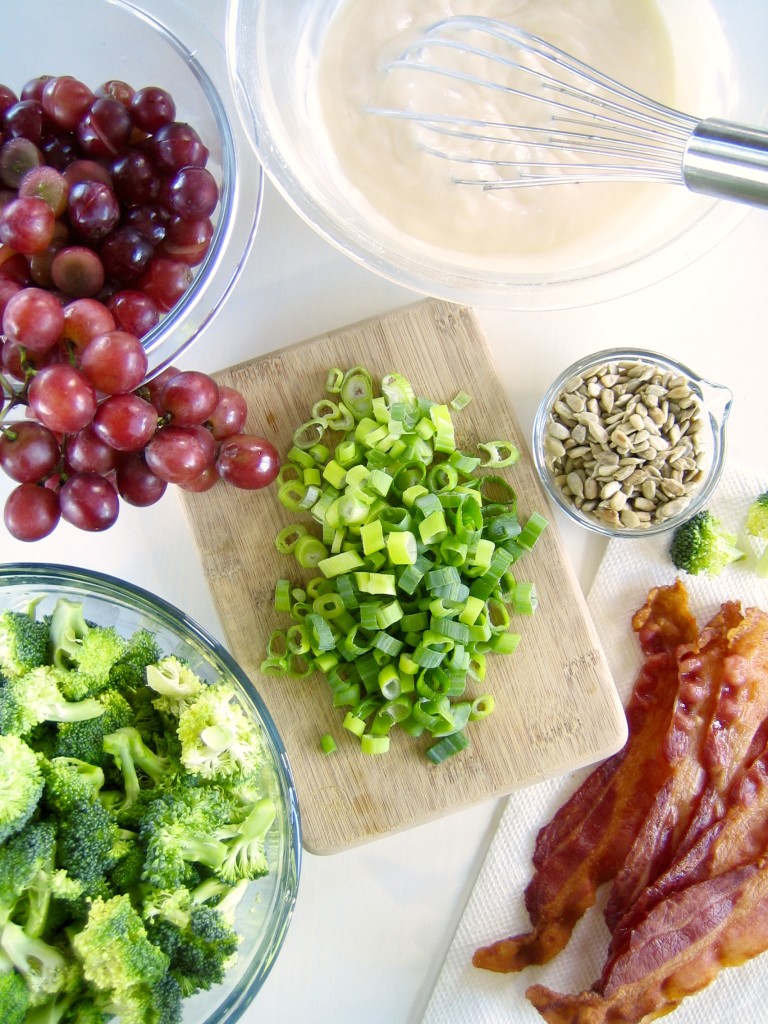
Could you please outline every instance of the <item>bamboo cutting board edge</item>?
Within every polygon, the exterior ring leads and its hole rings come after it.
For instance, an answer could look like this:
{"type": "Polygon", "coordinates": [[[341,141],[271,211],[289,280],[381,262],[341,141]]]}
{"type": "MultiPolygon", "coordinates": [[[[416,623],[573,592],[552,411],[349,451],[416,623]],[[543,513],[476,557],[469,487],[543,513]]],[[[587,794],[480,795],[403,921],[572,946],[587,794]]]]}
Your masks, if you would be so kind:
{"type": "MultiPolygon", "coordinates": [[[[273,548],[274,533],[292,518],[280,507],[272,487],[260,492],[241,492],[221,485],[203,494],[181,494],[229,649],[262,696],[283,739],[296,781],[305,849],[314,853],[331,853],[440,816],[610,756],[624,741],[626,722],[606,660],[574,574],[552,524],[522,564],[522,575],[535,581],[541,602],[535,615],[518,626],[524,640],[511,658],[495,657],[488,689],[497,697],[496,711],[471,729],[472,746],[460,756],[436,768],[426,761],[420,744],[404,736],[393,737],[391,753],[378,759],[363,756],[356,741],[341,730],[339,712],[331,707],[325,682],[318,675],[302,682],[262,675],[259,669],[270,630],[283,623],[272,607],[274,582],[292,568],[273,548]],[[331,757],[320,753],[318,739],[323,732],[332,732],[339,748],[331,757]]],[[[520,462],[503,473],[520,494],[521,512],[548,509],[547,497],[535,473],[519,425],[495,373],[485,340],[470,309],[430,299],[291,345],[216,373],[216,378],[244,392],[252,414],[247,428],[273,437],[285,451],[293,428],[307,417],[311,403],[321,397],[328,367],[363,363],[377,376],[395,368],[409,377],[419,393],[447,402],[462,387],[477,397],[456,416],[458,442],[508,437],[524,452],[520,462]]]]}

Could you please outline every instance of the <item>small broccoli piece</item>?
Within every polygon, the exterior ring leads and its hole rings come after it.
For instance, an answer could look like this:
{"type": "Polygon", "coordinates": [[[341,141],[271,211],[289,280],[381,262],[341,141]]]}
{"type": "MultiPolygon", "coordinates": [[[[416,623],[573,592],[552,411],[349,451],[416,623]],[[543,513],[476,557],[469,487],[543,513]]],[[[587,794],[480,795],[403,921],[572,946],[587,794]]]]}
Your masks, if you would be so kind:
{"type": "Polygon", "coordinates": [[[174,656],[168,656],[146,668],[146,684],[159,695],[153,702],[155,707],[162,712],[177,717],[182,709],[195,699],[205,685],[199,677],[186,665],[174,656]]]}
{"type": "Polygon", "coordinates": [[[27,1019],[27,1013],[29,1006],[29,995],[26,983],[21,975],[13,969],[0,972],[0,1019],[5,1024],[24,1024],[27,1019]]]}
{"type": "Polygon", "coordinates": [[[155,989],[168,973],[169,959],[160,949],[149,941],[143,921],[127,894],[120,894],[106,900],[94,899],[84,926],[72,937],[72,946],[81,964],[85,979],[103,994],[103,1004],[105,1009],[120,1016],[121,1022],[141,1024],[160,1020],[161,999],[155,989]]]}
{"type": "MultiPolygon", "coordinates": [[[[747,511],[746,528],[748,534],[762,541],[768,542],[768,492],[764,492],[753,500],[747,511]]],[[[755,569],[756,574],[762,578],[768,578],[768,543],[766,543],[758,557],[755,569]]]]}
{"type": "Polygon", "coordinates": [[[0,613],[0,671],[8,678],[22,675],[31,669],[45,664],[48,656],[48,626],[44,620],[37,620],[32,613],[7,609],[0,613]]]}
{"type": "Polygon", "coordinates": [[[37,754],[24,741],[15,736],[0,735],[0,844],[23,828],[35,812],[43,790],[43,779],[37,754]]]}
{"type": "Polygon", "coordinates": [[[106,735],[103,740],[104,752],[112,756],[122,775],[125,789],[125,799],[122,806],[129,806],[139,800],[142,787],[138,772],[140,770],[156,785],[163,783],[174,770],[173,762],[169,759],[159,755],[148,747],[138,730],[132,726],[126,726],[106,735]]]}
{"type": "Polygon", "coordinates": [[[55,825],[49,821],[37,822],[33,821],[18,833],[9,838],[0,848],[0,931],[8,919],[14,914],[17,906],[26,896],[31,887],[35,884],[39,872],[48,868],[53,862],[56,839],[55,825]]]}
{"type": "Polygon", "coordinates": [[[31,1006],[41,1005],[60,992],[73,991],[79,984],[80,973],[78,967],[58,948],[39,937],[30,936],[23,926],[13,921],[6,921],[0,936],[0,947],[27,984],[31,1006]]]}
{"type": "MultiPolygon", "coordinates": [[[[110,670],[110,682],[122,692],[131,691],[137,691],[144,688],[146,667],[162,659],[162,652],[154,635],[148,630],[143,628],[136,631],[127,639],[124,652],[110,670]]],[[[130,703],[131,697],[129,693],[128,698],[130,703]]]]}
{"type": "Polygon", "coordinates": [[[120,837],[118,827],[109,813],[97,799],[74,804],[60,820],[58,829],[57,864],[68,872],[69,876],[83,883],[86,890],[105,880],[118,858],[116,854],[120,837]]]}
{"type": "Polygon", "coordinates": [[[82,602],[60,597],[55,605],[49,621],[50,664],[68,671],[74,665],[79,643],[92,627],[84,618],[82,602]]]}
{"type": "Polygon", "coordinates": [[[670,547],[670,556],[676,568],[692,575],[703,574],[716,577],[731,563],[745,557],[743,552],[737,546],[736,536],[726,530],[722,523],[707,509],[698,512],[674,531],[670,547]]]}
{"type": "Polygon", "coordinates": [[[104,774],[101,768],[82,760],[72,757],[58,756],[50,759],[41,759],[42,774],[45,780],[44,799],[49,808],[55,813],[65,817],[73,808],[82,803],[97,801],[101,788],[104,784],[104,774]]]}
{"type": "Polygon", "coordinates": [[[110,762],[103,746],[104,736],[117,730],[134,724],[135,718],[132,708],[125,698],[117,690],[109,689],[99,693],[97,699],[105,710],[99,717],[77,722],[62,723],[58,725],[56,741],[54,747],[55,755],[76,758],[103,768],[110,762]]]}
{"type": "Polygon", "coordinates": [[[72,654],[70,670],[62,679],[62,690],[68,700],[81,700],[87,697],[99,695],[103,690],[111,686],[110,671],[124,650],[126,644],[113,626],[92,626],[84,636],[78,641],[72,654]]]}
{"type": "Polygon", "coordinates": [[[0,689],[0,732],[24,736],[42,722],[72,722],[98,717],[104,713],[105,707],[93,698],[72,702],[66,700],[61,692],[58,671],[50,666],[45,665],[33,669],[23,675],[12,678],[0,689]]]}
{"type": "Polygon", "coordinates": [[[192,890],[183,889],[170,892],[157,892],[144,903],[144,916],[149,919],[147,929],[151,939],[159,944],[170,957],[172,973],[178,981],[185,997],[201,990],[206,990],[221,982],[227,970],[235,960],[240,938],[234,927],[234,909],[245,891],[243,886],[232,887],[209,880],[192,890]],[[222,894],[227,901],[212,906],[209,901],[220,898],[222,894]]]}
{"type": "Polygon", "coordinates": [[[140,826],[140,838],[146,850],[144,879],[158,889],[172,889],[190,884],[189,866],[197,864],[209,869],[218,869],[228,852],[225,843],[215,838],[216,833],[225,826],[231,813],[231,805],[226,793],[217,787],[211,787],[189,788],[163,793],[147,805],[140,826]]]}
{"type": "Polygon", "coordinates": [[[253,772],[261,760],[260,736],[255,725],[238,702],[233,687],[225,683],[205,685],[193,703],[182,707],[179,715],[178,736],[181,743],[181,760],[186,770],[207,779],[226,778],[239,773],[253,772]]]}
{"type": "Polygon", "coordinates": [[[241,822],[227,826],[216,834],[217,838],[226,842],[228,853],[215,871],[221,879],[232,884],[243,879],[253,879],[267,875],[269,868],[265,847],[266,834],[276,818],[276,807],[272,798],[266,797],[257,801],[246,817],[241,822]]]}

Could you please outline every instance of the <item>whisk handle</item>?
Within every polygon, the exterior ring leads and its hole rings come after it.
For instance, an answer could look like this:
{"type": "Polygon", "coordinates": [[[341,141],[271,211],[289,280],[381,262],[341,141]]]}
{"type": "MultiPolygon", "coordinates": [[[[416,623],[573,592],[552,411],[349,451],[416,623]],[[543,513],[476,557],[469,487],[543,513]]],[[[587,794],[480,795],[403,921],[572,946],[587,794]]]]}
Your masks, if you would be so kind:
{"type": "Polygon", "coordinates": [[[683,154],[682,169],[684,183],[691,191],[768,208],[768,130],[713,118],[701,121],[692,132],[683,154]]]}

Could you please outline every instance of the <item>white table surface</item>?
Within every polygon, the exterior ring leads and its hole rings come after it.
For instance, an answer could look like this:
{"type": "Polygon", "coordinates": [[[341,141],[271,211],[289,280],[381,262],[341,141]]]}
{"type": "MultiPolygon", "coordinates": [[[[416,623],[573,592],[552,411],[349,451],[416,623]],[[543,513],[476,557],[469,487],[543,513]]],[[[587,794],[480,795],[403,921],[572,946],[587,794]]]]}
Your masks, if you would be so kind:
{"type": "MultiPolygon", "coordinates": [[[[256,1002],[243,1015],[244,1024],[267,1021],[271,1024],[416,1024],[420,1019],[503,806],[492,802],[328,858],[304,855],[298,902],[284,947],[256,1002]]],[[[537,401],[554,376],[577,357],[616,343],[651,347],[683,360],[703,375],[730,386],[735,396],[729,429],[728,458],[758,469],[765,467],[765,393],[768,388],[768,350],[765,309],[768,262],[768,213],[752,212],[730,236],[691,267],[640,293],[588,308],[536,313],[478,311],[503,381],[525,431],[530,430],[537,401]]],[[[211,371],[411,302],[419,297],[364,270],[315,235],[267,183],[259,232],[241,279],[204,340],[178,360],[179,367],[211,371]]],[[[63,562],[106,572],[149,589],[184,610],[222,640],[222,631],[177,494],[170,489],[158,505],[141,511],[124,506],[116,526],[102,534],[83,534],[63,523],[44,541],[24,545],[0,531],[0,562],[63,562]]],[[[604,542],[568,524],[556,513],[552,515],[584,592],[588,590],[604,549],[604,542]]],[[[224,1],[189,0],[218,32],[223,22],[224,1]]],[[[12,484],[0,478],[0,506],[12,484]]]]}

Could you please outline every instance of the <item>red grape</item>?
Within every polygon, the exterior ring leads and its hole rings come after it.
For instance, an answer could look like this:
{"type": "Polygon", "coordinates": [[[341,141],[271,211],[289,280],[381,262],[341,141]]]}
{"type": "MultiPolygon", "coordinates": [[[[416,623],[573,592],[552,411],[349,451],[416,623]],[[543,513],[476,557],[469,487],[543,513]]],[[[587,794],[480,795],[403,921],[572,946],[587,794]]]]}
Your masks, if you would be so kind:
{"type": "Polygon", "coordinates": [[[136,90],[129,84],[121,80],[112,79],[103,83],[94,90],[94,95],[98,97],[102,97],[114,99],[122,103],[124,106],[129,107],[136,90]]]}
{"type": "Polygon", "coordinates": [[[105,280],[105,270],[102,262],[93,250],[85,246],[67,246],[56,254],[51,264],[51,274],[54,285],[67,296],[74,298],[92,297],[100,292],[105,280]]]}
{"type": "Polygon", "coordinates": [[[219,385],[219,397],[218,404],[208,418],[208,424],[214,437],[218,440],[243,431],[247,417],[248,410],[246,400],[241,393],[226,385],[219,385]]]}
{"type": "Polygon", "coordinates": [[[41,165],[32,168],[25,173],[18,185],[18,196],[34,196],[43,200],[51,207],[56,217],[60,217],[64,212],[67,206],[68,184],[66,179],[62,173],[54,168],[47,165],[41,165]]]}
{"type": "Polygon", "coordinates": [[[140,341],[135,335],[119,330],[113,330],[98,336],[89,342],[80,357],[80,367],[97,389],[111,395],[128,393],[135,390],[143,380],[147,373],[148,361],[147,355],[140,341]]]}
{"type": "Polygon", "coordinates": [[[0,466],[11,479],[24,483],[37,483],[53,471],[59,461],[61,453],[58,441],[52,432],[41,424],[31,420],[27,420],[7,427],[0,434],[0,466]]]}
{"type": "Polygon", "coordinates": [[[208,151],[194,127],[180,122],[172,122],[160,127],[152,136],[148,143],[149,151],[158,169],[165,174],[173,174],[185,166],[203,167],[207,163],[208,151]]]}
{"type": "Polygon", "coordinates": [[[116,156],[128,143],[132,132],[132,123],[130,115],[124,104],[112,98],[103,97],[96,99],[77,124],[76,135],[81,148],[88,155],[97,158],[116,156]]]}
{"type": "Polygon", "coordinates": [[[277,476],[280,465],[279,455],[275,447],[266,439],[250,434],[237,434],[222,440],[216,463],[219,474],[226,482],[243,489],[259,489],[272,483],[277,476]]]}
{"type": "Polygon", "coordinates": [[[167,489],[167,482],[159,478],[149,469],[143,456],[138,453],[130,453],[121,457],[116,472],[116,483],[119,495],[131,505],[145,507],[153,504],[161,498],[167,489]]]}
{"type": "Polygon", "coordinates": [[[66,521],[80,529],[91,532],[99,532],[107,529],[113,525],[119,515],[119,497],[112,483],[100,474],[86,472],[72,474],[61,487],[58,497],[61,515],[66,521]]]}
{"type": "Polygon", "coordinates": [[[209,217],[192,220],[185,220],[178,216],[172,218],[168,223],[161,241],[160,251],[173,259],[181,261],[191,266],[198,265],[204,258],[208,251],[213,234],[213,225],[209,217]]]}
{"type": "Polygon", "coordinates": [[[92,421],[97,405],[96,392],[91,383],[80,370],[67,364],[60,363],[46,366],[36,372],[29,385],[28,394],[29,406],[39,421],[56,433],[69,433],[81,430],[92,421]]]}
{"type": "Polygon", "coordinates": [[[23,196],[8,203],[0,211],[0,242],[23,254],[30,254],[43,251],[50,243],[52,239],[56,220],[54,212],[45,201],[33,196],[23,196]]]}
{"type": "Polygon", "coordinates": [[[33,352],[44,353],[59,341],[64,327],[64,314],[60,302],[52,293],[41,288],[29,287],[20,290],[8,300],[2,319],[2,328],[6,338],[33,352]]]}
{"type": "Polygon", "coordinates": [[[170,425],[159,428],[145,448],[145,459],[151,471],[160,478],[170,483],[179,484],[190,482],[200,475],[206,467],[208,461],[205,447],[191,428],[170,425]]]}
{"type": "Polygon", "coordinates": [[[174,260],[163,257],[157,257],[151,261],[146,271],[139,279],[139,286],[152,298],[159,310],[166,313],[172,308],[192,283],[192,270],[188,265],[178,260],[174,260]]]}
{"type": "Polygon", "coordinates": [[[56,526],[60,517],[59,497],[55,492],[45,487],[29,483],[22,483],[8,494],[4,509],[4,521],[7,531],[17,540],[29,542],[38,540],[50,534],[56,526]]]}
{"type": "Polygon", "coordinates": [[[78,432],[68,435],[65,444],[65,454],[68,466],[74,471],[83,472],[93,472],[106,475],[116,468],[120,457],[117,451],[100,438],[91,425],[78,432]]]}
{"type": "Polygon", "coordinates": [[[209,217],[213,212],[218,202],[218,187],[214,178],[205,167],[184,167],[174,175],[168,186],[168,205],[175,214],[185,220],[198,220],[209,217]]]}
{"type": "Polygon", "coordinates": [[[59,76],[48,79],[43,85],[41,99],[43,111],[58,127],[70,132],[76,129],[79,121],[86,113],[94,99],[92,91],[83,83],[71,76],[59,76]]]}
{"type": "Polygon", "coordinates": [[[117,326],[130,333],[142,338],[159,323],[160,317],[159,311],[150,297],[143,292],[135,289],[123,289],[113,294],[107,301],[107,307],[114,317],[117,326]]]}
{"type": "Polygon", "coordinates": [[[164,125],[173,121],[175,116],[175,103],[170,93],[159,87],[149,86],[137,90],[130,101],[130,110],[133,121],[136,127],[151,135],[164,125]]]}
{"type": "Polygon", "coordinates": [[[91,241],[99,240],[109,234],[116,226],[120,218],[120,205],[114,191],[104,183],[88,180],[74,183],[69,190],[68,207],[69,218],[74,228],[85,238],[91,241]]]}
{"type": "Polygon", "coordinates": [[[102,440],[119,452],[131,452],[143,450],[153,436],[157,427],[157,414],[154,406],[137,395],[131,394],[115,394],[108,397],[99,404],[92,421],[93,429],[102,440]]]}
{"type": "Polygon", "coordinates": [[[64,317],[63,338],[71,343],[78,349],[82,350],[96,336],[115,330],[117,325],[109,309],[95,298],[84,297],[79,299],[75,299],[64,307],[64,317]]]}
{"type": "Polygon", "coordinates": [[[0,183],[10,189],[17,189],[24,178],[30,171],[42,166],[43,156],[34,142],[22,137],[8,139],[0,147],[0,183]]]}
{"type": "Polygon", "coordinates": [[[218,473],[215,464],[207,466],[199,476],[188,482],[179,484],[180,488],[189,492],[200,493],[210,490],[215,484],[220,483],[222,479],[218,473]]]}
{"type": "Polygon", "coordinates": [[[160,396],[160,400],[163,410],[172,416],[174,424],[182,426],[190,426],[204,423],[213,413],[218,403],[219,392],[216,382],[207,374],[197,371],[181,371],[169,380],[164,386],[160,396]]]}

